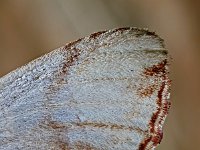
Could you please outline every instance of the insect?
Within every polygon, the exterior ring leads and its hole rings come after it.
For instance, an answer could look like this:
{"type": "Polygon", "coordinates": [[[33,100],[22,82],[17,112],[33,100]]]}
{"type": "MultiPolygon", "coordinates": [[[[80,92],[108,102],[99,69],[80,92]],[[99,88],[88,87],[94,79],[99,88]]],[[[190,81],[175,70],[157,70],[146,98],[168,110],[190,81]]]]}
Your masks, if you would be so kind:
{"type": "Polygon", "coordinates": [[[55,50],[23,66],[0,78],[0,150],[29,150],[33,149],[48,150],[117,150],[138,150],[154,149],[161,142],[162,136],[162,127],[170,106],[169,96],[170,80],[168,76],[169,71],[168,52],[164,47],[163,40],[154,33],[143,29],[133,28],[122,28],[99,32],[70,43],[55,50]]]}

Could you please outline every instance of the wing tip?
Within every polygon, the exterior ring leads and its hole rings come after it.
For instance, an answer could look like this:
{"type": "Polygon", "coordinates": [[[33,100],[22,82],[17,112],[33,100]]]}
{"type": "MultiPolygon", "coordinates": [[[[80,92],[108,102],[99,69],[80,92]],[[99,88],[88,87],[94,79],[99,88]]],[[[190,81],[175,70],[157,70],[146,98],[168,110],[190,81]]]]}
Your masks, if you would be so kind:
{"type": "Polygon", "coordinates": [[[164,40],[157,34],[156,33],[156,32],[151,31],[150,32],[148,28],[144,28],[132,27],[120,27],[122,28],[117,28],[110,30],[108,30],[108,32],[112,32],[114,33],[118,32],[122,34],[126,33],[131,34],[132,34],[137,37],[146,36],[150,36],[157,40],[158,40],[158,41],[163,49],[164,48],[165,48],[164,40]]]}

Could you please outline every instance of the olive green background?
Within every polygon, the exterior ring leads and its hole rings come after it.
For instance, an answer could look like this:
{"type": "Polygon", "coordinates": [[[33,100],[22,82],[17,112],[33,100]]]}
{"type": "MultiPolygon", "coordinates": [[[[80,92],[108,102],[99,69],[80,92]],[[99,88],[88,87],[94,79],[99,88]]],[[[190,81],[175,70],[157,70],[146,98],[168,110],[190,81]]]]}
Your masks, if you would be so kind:
{"type": "Polygon", "coordinates": [[[160,150],[190,150],[199,149],[200,139],[200,61],[200,32],[198,27],[200,26],[200,2],[193,0],[0,0],[0,76],[4,75],[16,68],[54,49],[63,45],[68,42],[97,31],[119,27],[133,26],[137,27],[148,28],[152,31],[156,31],[161,37],[165,39],[166,46],[170,53],[172,58],[171,71],[172,86],[171,95],[172,106],[164,128],[164,137],[162,143],[157,149],[160,150]]]}

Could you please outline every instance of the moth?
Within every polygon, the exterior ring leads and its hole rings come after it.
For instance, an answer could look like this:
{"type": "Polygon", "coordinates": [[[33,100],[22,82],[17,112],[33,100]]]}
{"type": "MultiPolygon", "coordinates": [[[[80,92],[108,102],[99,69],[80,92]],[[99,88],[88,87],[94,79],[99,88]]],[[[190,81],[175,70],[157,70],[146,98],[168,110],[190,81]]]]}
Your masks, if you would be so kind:
{"type": "Polygon", "coordinates": [[[162,136],[162,127],[170,106],[169,96],[170,80],[168,76],[169,70],[168,51],[164,48],[163,40],[154,33],[144,29],[128,27],[94,33],[88,36],[67,44],[45,55],[40,57],[0,78],[0,149],[3,150],[95,150],[145,150],[154,149],[161,142],[162,136]]]}

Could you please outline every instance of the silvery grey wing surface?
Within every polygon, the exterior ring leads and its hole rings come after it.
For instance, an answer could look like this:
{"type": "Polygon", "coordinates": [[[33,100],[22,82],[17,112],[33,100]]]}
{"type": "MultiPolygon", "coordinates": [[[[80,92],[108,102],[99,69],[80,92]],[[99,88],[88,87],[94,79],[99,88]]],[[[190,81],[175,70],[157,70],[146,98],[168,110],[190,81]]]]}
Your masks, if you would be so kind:
{"type": "Polygon", "coordinates": [[[46,150],[52,149],[53,150],[81,150],[85,149],[104,150],[113,150],[154,149],[160,142],[162,138],[162,127],[170,106],[169,97],[169,91],[170,81],[168,77],[168,58],[167,51],[163,45],[163,40],[153,33],[143,29],[131,28],[121,28],[95,33],[59,48],[17,69],[0,79],[0,150],[14,150],[18,149],[27,150],[35,149],[46,150]]]}

